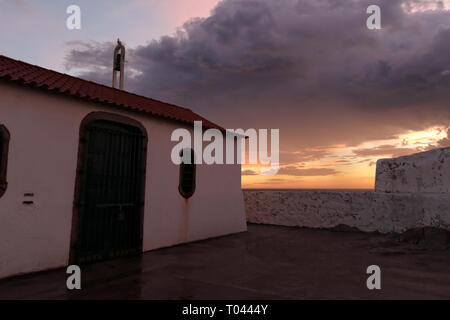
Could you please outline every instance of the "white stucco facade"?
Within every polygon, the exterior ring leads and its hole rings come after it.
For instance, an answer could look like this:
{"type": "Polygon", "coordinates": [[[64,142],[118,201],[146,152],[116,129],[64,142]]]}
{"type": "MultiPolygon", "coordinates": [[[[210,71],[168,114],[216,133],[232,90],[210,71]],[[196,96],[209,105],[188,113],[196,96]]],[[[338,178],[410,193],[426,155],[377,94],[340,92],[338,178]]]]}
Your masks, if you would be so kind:
{"type": "Polygon", "coordinates": [[[183,198],[178,191],[179,167],[173,164],[170,157],[174,143],[169,140],[173,129],[182,127],[192,130],[188,125],[139,113],[130,112],[39,90],[0,82],[0,121],[10,132],[7,179],[8,185],[6,192],[0,199],[0,278],[12,275],[65,266],[69,260],[70,244],[80,125],[83,119],[92,112],[97,111],[119,114],[136,120],[146,129],[148,138],[144,217],[143,222],[143,251],[232,233],[246,231],[246,224],[240,174],[240,165],[197,165],[196,176],[196,191],[190,199],[183,198]],[[24,197],[26,193],[33,194],[31,205],[23,204],[31,197],[24,197]]]}

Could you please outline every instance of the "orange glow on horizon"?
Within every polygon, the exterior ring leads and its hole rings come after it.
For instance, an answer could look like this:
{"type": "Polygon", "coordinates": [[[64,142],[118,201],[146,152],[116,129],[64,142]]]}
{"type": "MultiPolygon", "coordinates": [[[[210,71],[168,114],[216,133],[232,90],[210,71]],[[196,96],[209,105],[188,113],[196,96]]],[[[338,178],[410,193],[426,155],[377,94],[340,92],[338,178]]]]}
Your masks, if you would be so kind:
{"type": "Polygon", "coordinates": [[[313,160],[284,163],[281,155],[280,159],[281,164],[277,175],[260,175],[260,166],[244,164],[242,166],[242,188],[249,189],[373,189],[375,181],[376,161],[382,158],[388,158],[411,154],[439,147],[439,141],[443,141],[447,138],[447,127],[433,127],[420,131],[410,131],[400,134],[393,139],[366,141],[355,147],[350,147],[343,145],[307,149],[300,152],[291,154],[305,154],[319,150],[325,150],[324,154],[317,159],[313,160]]]}

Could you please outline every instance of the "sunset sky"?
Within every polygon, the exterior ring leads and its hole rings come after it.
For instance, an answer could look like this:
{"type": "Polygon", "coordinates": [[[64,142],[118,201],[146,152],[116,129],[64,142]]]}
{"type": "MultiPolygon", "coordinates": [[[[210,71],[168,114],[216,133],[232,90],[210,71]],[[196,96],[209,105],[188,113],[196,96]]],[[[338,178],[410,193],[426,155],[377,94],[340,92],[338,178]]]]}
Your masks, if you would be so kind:
{"type": "Polygon", "coordinates": [[[125,86],[126,90],[189,108],[226,128],[280,129],[280,169],[277,175],[269,176],[260,175],[258,166],[244,166],[242,180],[243,188],[270,188],[371,189],[374,185],[376,159],[404,155],[450,145],[450,1],[412,0],[144,0],[86,1],[0,0],[0,54],[105,84],[110,86],[112,54],[116,39],[120,37],[127,47],[126,76],[125,86]],[[82,13],[82,30],[68,30],[65,25],[67,5],[79,5],[82,13]],[[368,30],[366,26],[366,9],[372,3],[381,7],[381,30],[368,30]]]}

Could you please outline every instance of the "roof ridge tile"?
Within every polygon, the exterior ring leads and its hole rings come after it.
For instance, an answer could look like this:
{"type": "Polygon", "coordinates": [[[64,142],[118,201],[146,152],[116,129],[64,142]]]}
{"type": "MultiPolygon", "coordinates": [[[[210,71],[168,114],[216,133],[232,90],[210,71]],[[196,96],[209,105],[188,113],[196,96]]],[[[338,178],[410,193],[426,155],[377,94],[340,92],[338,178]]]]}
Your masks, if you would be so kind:
{"type": "Polygon", "coordinates": [[[62,93],[96,102],[100,102],[130,110],[135,110],[168,119],[192,124],[195,121],[203,121],[203,126],[209,128],[216,128],[225,131],[222,127],[202,117],[189,109],[136,94],[115,88],[113,88],[91,81],[79,78],[63,73],[48,69],[4,56],[0,54],[0,78],[9,81],[19,82],[26,86],[37,87],[47,90],[53,93],[62,93]]]}

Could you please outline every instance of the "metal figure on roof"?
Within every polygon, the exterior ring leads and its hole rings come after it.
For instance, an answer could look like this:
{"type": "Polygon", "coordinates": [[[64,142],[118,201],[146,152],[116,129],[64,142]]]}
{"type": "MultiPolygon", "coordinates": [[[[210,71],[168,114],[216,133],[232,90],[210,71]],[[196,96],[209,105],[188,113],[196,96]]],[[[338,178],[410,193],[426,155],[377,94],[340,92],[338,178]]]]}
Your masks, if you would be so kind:
{"type": "Polygon", "coordinates": [[[117,41],[117,45],[114,50],[113,65],[113,74],[112,87],[116,89],[117,76],[116,72],[120,72],[120,82],[119,87],[122,91],[124,87],[124,73],[125,51],[125,47],[121,42],[119,38],[117,41]]]}

